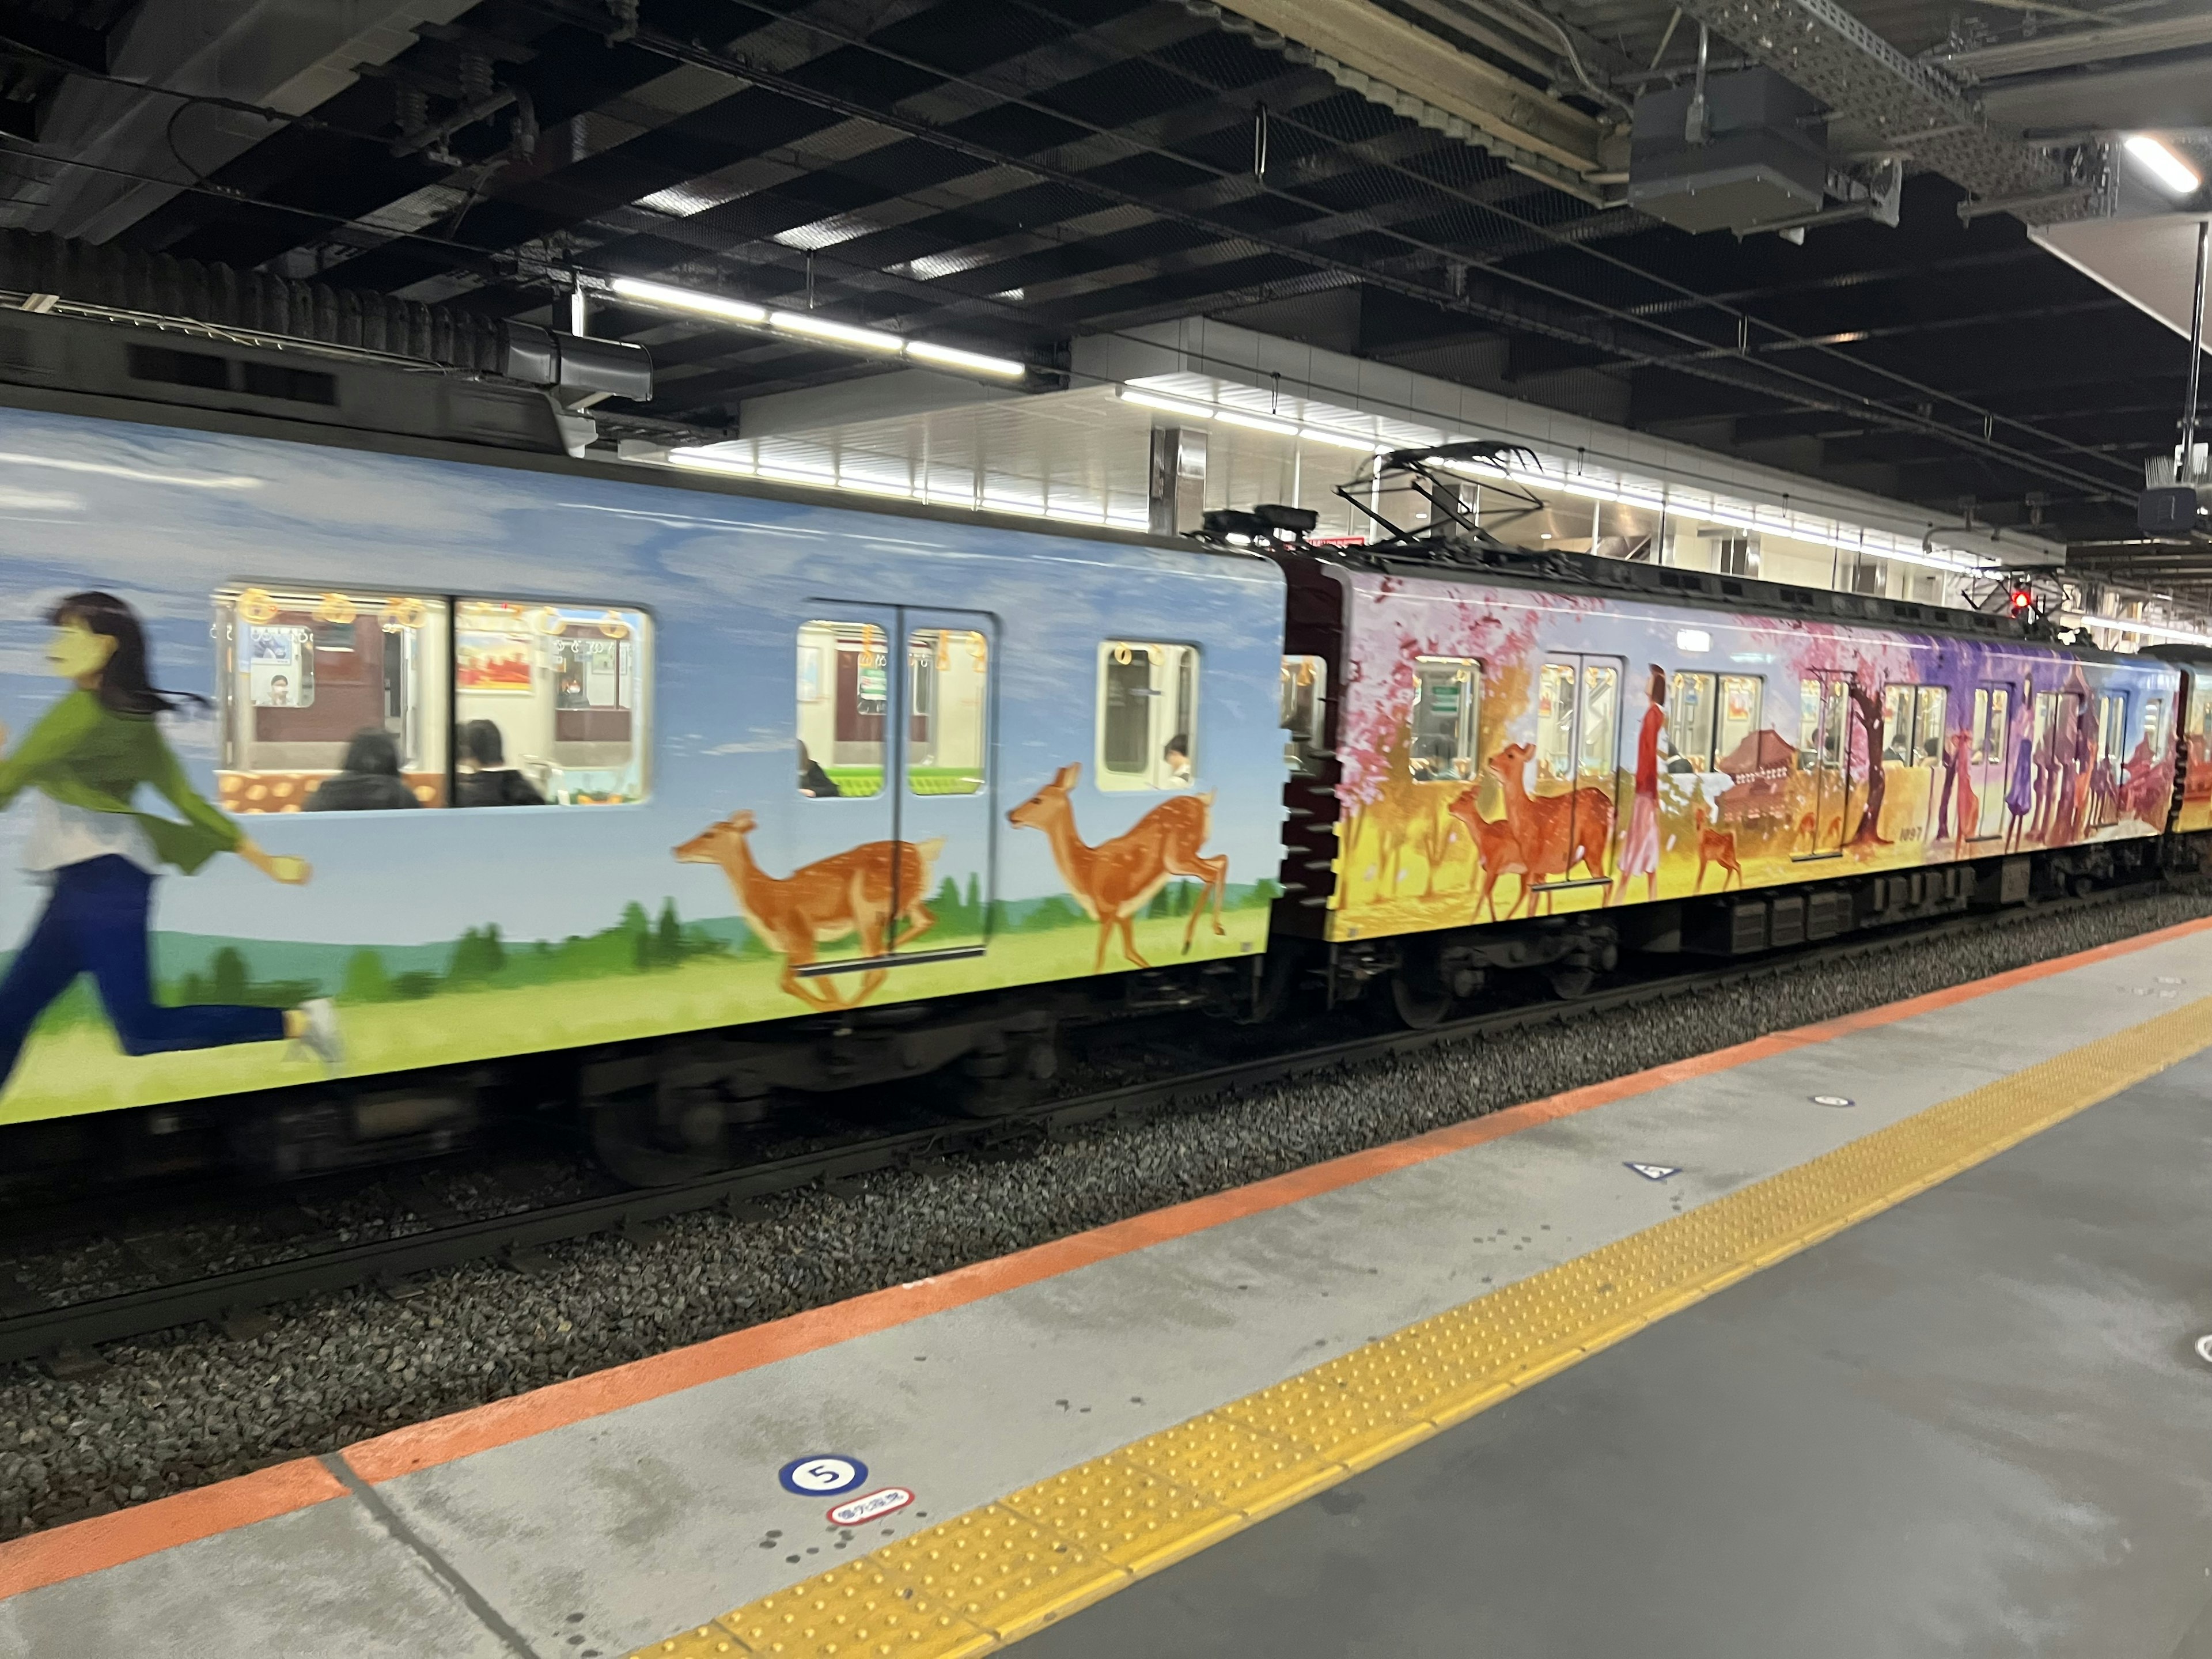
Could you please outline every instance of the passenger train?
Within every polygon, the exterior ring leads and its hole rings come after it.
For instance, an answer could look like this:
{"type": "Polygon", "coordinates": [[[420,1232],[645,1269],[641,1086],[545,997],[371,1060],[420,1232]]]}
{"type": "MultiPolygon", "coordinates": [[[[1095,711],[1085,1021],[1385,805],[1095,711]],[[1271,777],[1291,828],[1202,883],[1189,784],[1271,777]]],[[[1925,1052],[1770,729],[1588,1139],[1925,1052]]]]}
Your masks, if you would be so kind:
{"type": "Polygon", "coordinates": [[[1,1036],[15,1043],[0,1104],[15,1172],[86,1160],[145,1168],[208,1149],[275,1175],[437,1151],[517,1103],[574,1113],[617,1174],[649,1183],[717,1167],[782,1094],[924,1087],[978,1115],[1029,1098],[1069,1023],[1180,1006],[1266,1020],[1304,999],[1374,999],[1413,1025],[1441,1020],[1498,974],[1538,972],[1571,998],[1626,951],[1741,954],[2198,860],[2212,816],[2212,692],[2198,666],[2032,642],[2008,620],[1618,561],[1522,554],[1474,535],[1325,549],[1285,532],[1175,539],[851,498],[568,453],[574,420],[545,392],[168,328],[27,314],[0,328],[0,527],[9,554],[0,645],[0,848],[1,1036]]]}

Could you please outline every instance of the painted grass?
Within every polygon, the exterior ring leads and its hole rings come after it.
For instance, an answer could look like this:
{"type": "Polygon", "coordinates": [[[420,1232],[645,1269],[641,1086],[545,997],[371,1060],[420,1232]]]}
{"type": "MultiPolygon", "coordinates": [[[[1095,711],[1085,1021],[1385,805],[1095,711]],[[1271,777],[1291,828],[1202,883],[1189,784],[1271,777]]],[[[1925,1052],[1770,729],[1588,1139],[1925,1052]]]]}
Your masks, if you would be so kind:
{"type": "MultiPolygon", "coordinates": [[[[505,1054],[585,1045],[801,1014],[807,1009],[777,986],[781,963],[772,958],[718,958],[631,975],[535,986],[441,992],[418,1000],[341,1006],[350,1074],[470,1062],[505,1054]]],[[[120,1053],[104,1022],[35,1036],[0,1103],[0,1122],[13,1122],[250,1091],[309,1081],[317,1075],[313,1060],[288,1055],[289,1045],[274,1042],[136,1059],[120,1053]]],[[[896,969],[871,1001],[924,998],[1090,974],[1097,929],[1087,923],[1049,932],[1003,933],[981,957],[896,969]]],[[[1134,927],[1139,951],[1154,965],[1259,952],[1265,945],[1267,908],[1255,906],[1224,912],[1225,936],[1217,937],[1201,917],[1189,957],[1182,954],[1183,917],[1145,918],[1134,927]]],[[[1109,946],[1106,971],[1125,968],[1117,946],[1109,946]]],[[[840,975],[826,981],[848,996],[854,981],[840,975]]]]}

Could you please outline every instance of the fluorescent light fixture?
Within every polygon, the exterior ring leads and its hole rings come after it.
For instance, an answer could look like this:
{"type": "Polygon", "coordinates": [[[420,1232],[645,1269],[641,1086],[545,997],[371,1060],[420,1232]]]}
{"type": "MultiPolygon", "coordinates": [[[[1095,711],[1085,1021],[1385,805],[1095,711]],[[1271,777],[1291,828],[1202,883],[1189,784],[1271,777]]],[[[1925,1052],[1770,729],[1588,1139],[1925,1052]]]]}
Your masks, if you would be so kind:
{"type": "Polygon", "coordinates": [[[1118,398],[1143,407],[1201,421],[1216,421],[1229,425],[1367,453],[1380,453],[1388,447],[1372,438],[1330,428],[1302,424],[1288,419],[1249,412],[1225,405],[1126,386],[1116,387],[1118,398]]]}
{"type": "Polygon", "coordinates": [[[2160,140],[2148,134],[2137,133],[2126,137],[2123,145],[2126,151],[2168,191],[2176,196],[2188,196],[2196,192],[2203,182],[2200,175],[2160,140]]]}
{"type": "Polygon", "coordinates": [[[771,327],[781,331],[790,332],[870,351],[896,354],[903,352],[906,343],[896,335],[837,322],[810,313],[777,311],[768,313],[766,320],[771,327]]]}
{"type": "Polygon", "coordinates": [[[610,285],[617,295],[647,305],[689,312],[726,321],[755,325],[765,324],[770,317],[767,308],[745,301],[630,277],[616,277],[610,285]]]}
{"type": "Polygon", "coordinates": [[[2066,611],[2061,617],[2069,626],[2094,628],[2148,639],[2162,639],[2201,645],[2212,645],[2212,635],[2203,632],[2142,622],[2066,611]]]}
{"type": "Polygon", "coordinates": [[[1028,373],[1025,363],[842,323],[809,313],[776,311],[747,301],[636,278],[617,276],[610,284],[616,295],[642,304],[683,312],[746,326],[769,328],[866,352],[903,356],[912,361],[962,373],[1018,380],[1028,373]]]}
{"type": "Polygon", "coordinates": [[[1019,379],[1028,372],[1026,363],[921,341],[908,340],[904,346],[905,356],[917,362],[1008,379],[1019,379]]]}

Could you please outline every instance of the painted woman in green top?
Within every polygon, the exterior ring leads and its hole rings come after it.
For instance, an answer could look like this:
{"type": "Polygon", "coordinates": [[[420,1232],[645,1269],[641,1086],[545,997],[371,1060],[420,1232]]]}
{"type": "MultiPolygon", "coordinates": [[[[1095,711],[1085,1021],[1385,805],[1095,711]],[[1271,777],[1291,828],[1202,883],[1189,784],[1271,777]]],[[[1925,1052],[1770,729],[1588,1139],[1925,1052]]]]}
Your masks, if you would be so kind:
{"type": "Polygon", "coordinates": [[[106,592],[84,592],[64,598],[47,617],[55,631],[46,652],[52,672],[75,685],[0,762],[0,810],[29,788],[34,817],[24,848],[24,868],[50,883],[48,904],[0,981],[0,1085],[11,1074],[34,1021],[82,973],[92,975],[123,1049],[137,1055],[294,1038],[332,1066],[341,1059],[334,1010],[319,998],[290,1010],[217,1005],[162,1006],[151,997],[148,925],[154,876],[164,863],[191,874],[219,852],[232,851],[279,883],[303,884],[312,873],[304,860],[264,854],[238,826],[196,793],[161,734],[155,716],[198,697],[152,688],[143,629],[128,604],[106,592]],[[183,820],[140,811],[133,802],[141,787],[150,787],[183,820]]]}

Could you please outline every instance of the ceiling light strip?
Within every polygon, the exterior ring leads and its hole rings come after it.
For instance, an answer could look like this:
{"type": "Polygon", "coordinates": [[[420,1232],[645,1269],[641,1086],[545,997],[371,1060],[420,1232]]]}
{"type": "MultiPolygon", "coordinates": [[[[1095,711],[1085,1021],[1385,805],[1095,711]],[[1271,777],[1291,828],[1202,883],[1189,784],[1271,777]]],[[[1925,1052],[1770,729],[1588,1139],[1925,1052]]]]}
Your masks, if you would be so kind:
{"type": "MultiPolygon", "coordinates": [[[[1944,553],[1894,534],[1836,522],[1832,530],[1773,507],[1696,492],[1677,493],[1660,481],[1616,477],[1607,485],[1591,475],[1570,473],[1562,461],[1545,465],[1541,456],[1535,469],[1508,461],[1450,461],[1442,468],[1480,481],[1486,477],[1531,483],[1579,497],[1676,514],[1747,531],[1762,532],[1958,574],[1973,574],[1996,563],[1967,553],[1944,553]]],[[[1338,428],[1250,413],[1220,403],[1124,384],[1115,388],[1121,400],[1165,412],[1376,453],[1386,453],[1395,446],[1338,428]]],[[[1439,445],[1466,441],[1457,435],[1430,431],[1420,441],[1439,445]]]]}
{"type": "Polygon", "coordinates": [[[951,491],[921,484],[902,487],[890,483],[777,462],[766,462],[702,448],[677,449],[668,452],[670,464],[686,470],[882,497],[890,497],[971,511],[978,510],[1119,530],[1145,531],[1149,524],[1146,516],[1115,514],[1108,506],[1074,506],[1064,500],[1048,503],[986,494],[980,502],[973,489],[951,491]]]}
{"type": "Polygon", "coordinates": [[[793,336],[872,356],[898,356],[924,367],[1004,380],[1021,380],[1028,372],[1027,363],[841,322],[815,313],[781,310],[699,290],[626,276],[614,278],[609,286],[616,295],[639,304],[693,314],[737,325],[793,336]]]}

